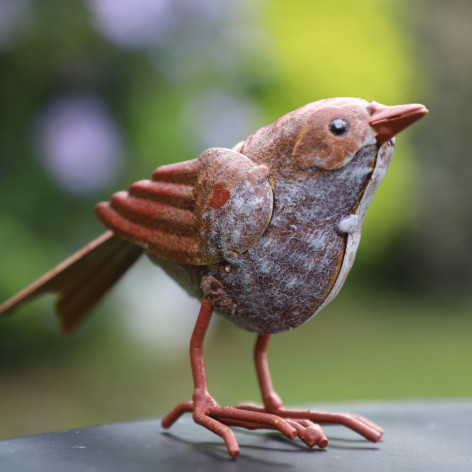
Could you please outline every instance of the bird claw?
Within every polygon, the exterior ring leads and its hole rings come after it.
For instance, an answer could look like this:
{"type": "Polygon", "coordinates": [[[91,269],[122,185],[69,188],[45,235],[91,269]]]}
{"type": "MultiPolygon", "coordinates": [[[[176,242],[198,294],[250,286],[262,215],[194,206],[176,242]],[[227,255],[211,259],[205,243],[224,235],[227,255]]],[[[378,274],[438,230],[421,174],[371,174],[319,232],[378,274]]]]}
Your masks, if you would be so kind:
{"type": "Polygon", "coordinates": [[[349,428],[371,442],[378,442],[381,438],[383,434],[383,430],[378,426],[367,419],[361,416],[349,413],[335,413],[312,410],[307,410],[287,409],[283,408],[276,413],[282,417],[302,421],[306,421],[319,427],[320,424],[335,424],[344,426],[349,428]]]}
{"type": "Polygon", "coordinates": [[[320,426],[317,424],[307,420],[289,420],[290,424],[292,424],[297,430],[297,435],[308,447],[312,448],[317,445],[320,448],[326,448],[328,444],[328,440],[320,426]]]}
{"type": "Polygon", "coordinates": [[[162,422],[162,426],[167,429],[183,414],[187,412],[192,412],[194,421],[223,438],[230,456],[235,459],[239,454],[239,445],[233,432],[228,426],[237,426],[249,429],[276,429],[290,439],[295,439],[298,433],[298,429],[294,426],[292,422],[279,417],[270,413],[257,411],[235,407],[220,407],[211,397],[207,397],[194,402],[190,401],[181,403],[174,408],[170,413],[163,418],[162,422]]]}
{"type": "Polygon", "coordinates": [[[298,436],[309,448],[316,446],[323,448],[327,447],[328,440],[319,424],[337,424],[345,426],[353,430],[372,442],[377,442],[383,434],[383,430],[373,423],[361,416],[348,413],[333,413],[310,410],[304,410],[280,408],[275,412],[267,411],[264,407],[249,403],[236,405],[235,407],[221,407],[210,396],[202,401],[194,402],[190,401],[181,403],[162,419],[162,427],[169,428],[183,413],[192,412],[194,421],[223,438],[230,456],[234,458],[239,454],[239,446],[233,431],[228,427],[235,426],[250,429],[270,429],[277,430],[292,440],[298,436]]]}
{"type": "Polygon", "coordinates": [[[298,437],[306,444],[310,447],[317,445],[321,448],[326,447],[328,442],[320,426],[322,424],[338,424],[349,428],[371,442],[378,442],[381,438],[384,432],[382,428],[362,416],[349,413],[334,413],[315,410],[289,409],[282,407],[275,410],[269,409],[250,403],[238,405],[238,408],[249,409],[253,411],[265,412],[269,412],[287,420],[296,428],[298,437]]]}

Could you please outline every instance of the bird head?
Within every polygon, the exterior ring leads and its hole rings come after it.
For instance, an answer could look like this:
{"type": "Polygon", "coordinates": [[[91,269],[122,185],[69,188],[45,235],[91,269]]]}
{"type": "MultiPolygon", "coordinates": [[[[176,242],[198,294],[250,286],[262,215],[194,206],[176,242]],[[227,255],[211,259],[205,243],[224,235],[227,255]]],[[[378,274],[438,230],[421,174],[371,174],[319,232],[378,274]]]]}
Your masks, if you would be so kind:
{"type": "Polygon", "coordinates": [[[333,98],[312,103],[298,110],[302,118],[301,126],[292,151],[292,160],[297,169],[303,170],[311,168],[316,168],[326,170],[336,170],[348,164],[359,150],[367,146],[376,144],[380,146],[390,140],[401,131],[425,115],[429,111],[422,105],[414,104],[395,106],[388,106],[353,98],[333,98]]]}
{"type": "Polygon", "coordinates": [[[365,148],[379,149],[386,145],[391,148],[394,143],[393,137],[429,112],[423,105],[413,104],[394,106],[385,106],[373,101],[369,102],[358,98],[330,98],[308,104],[283,116],[269,125],[260,129],[234,148],[260,164],[266,164],[274,176],[301,174],[310,175],[304,171],[333,171],[343,168],[352,161],[359,151],[365,148]]]}

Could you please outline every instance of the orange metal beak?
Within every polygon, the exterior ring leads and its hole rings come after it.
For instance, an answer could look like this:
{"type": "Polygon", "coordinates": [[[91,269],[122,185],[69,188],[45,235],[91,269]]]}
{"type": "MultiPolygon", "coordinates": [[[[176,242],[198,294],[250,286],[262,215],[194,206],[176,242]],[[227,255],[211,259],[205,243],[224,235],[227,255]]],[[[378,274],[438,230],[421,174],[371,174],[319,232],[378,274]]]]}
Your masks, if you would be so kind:
{"type": "Polygon", "coordinates": [[[412,104],[393,106],[386,106],[371,101],[369,105],[372,111],[371,119],[369,123],[377,132],[376,138],[379,145],[384,143],[409,126],[427,114],[428,110],[424,105],[418,104],[412,104]]]}

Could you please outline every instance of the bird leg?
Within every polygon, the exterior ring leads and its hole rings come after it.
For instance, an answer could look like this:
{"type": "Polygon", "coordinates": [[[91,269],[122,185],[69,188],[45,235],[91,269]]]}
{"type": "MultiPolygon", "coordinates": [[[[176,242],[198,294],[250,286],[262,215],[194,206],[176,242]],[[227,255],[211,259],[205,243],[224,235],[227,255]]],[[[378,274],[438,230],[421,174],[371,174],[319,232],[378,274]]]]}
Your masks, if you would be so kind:
{"type": "Polygon", "coordinates": [[[322,448],[327,447],[328,441],[319,424],[337,424],[346,426],[372,442],[377,442],[383,434],[382,429],[362,416],[346,413],[333,413],[313,410],[291,409],[284,408],[282,401],[274,390],[267,359],[267,351],[271,335],[259,335],[256,342],[254,354],[257,375],[261,391],[264,406],[260,407],[252,404],[242,404],[238,407],[248,410],[273,414],[283,418],[297,430],[297,436],[310,447],[317,445],[322,448]]]}
{"type": "Polygon", "coordinates": [[[190,352],[191,366],[194,384],[193,400],[180,403],[162,419],[162,426],[167,429],[184,413],[191,412],[195,422],[203,426],[223,438],[230,456],[234,458],[239,454],[239,446],[233,431],[227,426],[237,426],[249,429],[276,429],[292,440],[297,436],[310,447],[317,445],[322,448],[327,447],[328,441],[319,424],[340,424],[350,428],[372,441],[377,442],[384,433],[381,429],[363,417],[346,413],[331,413],[309,410],[286,409],[273,387],[267,359],[267,350],[271,335],[259,335],[255,347],[255,365],[264,405],[263,407],[252,404],[240,404],[234,407],[222,407],[209,395],[202,349],[205,335],[211,319],[213,308],[210,302],[204,298],[190,341],[190,352]]]}
{"type": "Polygon", "coordinates": [[[292,439],[296,437],[298,430],[292,423],[268,412],[236,407],[221,407],[211,396],[208,391],[202,348],[204,337],[211,319],[213,308],[209,301],[203,299],[200,311],[191,337],[190,352],[191,366],[194,384],[193,401],[187,401],[179,404],[162,419],[162,427],[169,428],[183,413],[192,412],[194,421],[222,437],[229,453],[234,459],[239,453],[239,446],[233,431],[227,426],[239,426],[251,429],[262,428],[275,429],[292,439]]]}

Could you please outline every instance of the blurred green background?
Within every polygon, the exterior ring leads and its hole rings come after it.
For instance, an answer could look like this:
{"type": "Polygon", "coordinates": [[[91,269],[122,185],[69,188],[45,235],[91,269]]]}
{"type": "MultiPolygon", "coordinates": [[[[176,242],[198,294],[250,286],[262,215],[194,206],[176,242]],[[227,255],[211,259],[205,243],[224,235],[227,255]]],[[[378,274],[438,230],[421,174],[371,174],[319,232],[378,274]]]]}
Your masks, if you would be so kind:
{"type": "MultiPolygon", "coordinates": [[[[259,127],[310,101],[331,96],[356,96],[390,105],[411,102],[425,103],[432,113],[399,137],[391,168],[368,213],[357,261],[339,297],[317,317],[300,329],[273,337],[270,358],[275,386],[287,404],[363,399],[471,397],[470,363],[472,356],[471,278],[472,260],[469,250],[472,235],[471,200],[472,3],[468,0],[403,0],[273,1],[203,0],[0,0],[0,300],[7,298],[103,231],[93,212],[94,204],[139,179],[148,178],[157,165],[192,158],[209,146],[231,146],[259,127]]],[[[0,321],[0,438],[162,415],[177,402],[191,398],[192,388],[187,345],[199,306],[144,258],[118,285],[86,325],[69,338],[60,337],[50,296],[27,305],[16,316],[0,321]]],[[[223,404],[259,398],[252,362],[253,335],[214,318],[205,348],[211,393],[223,404]]]]}

